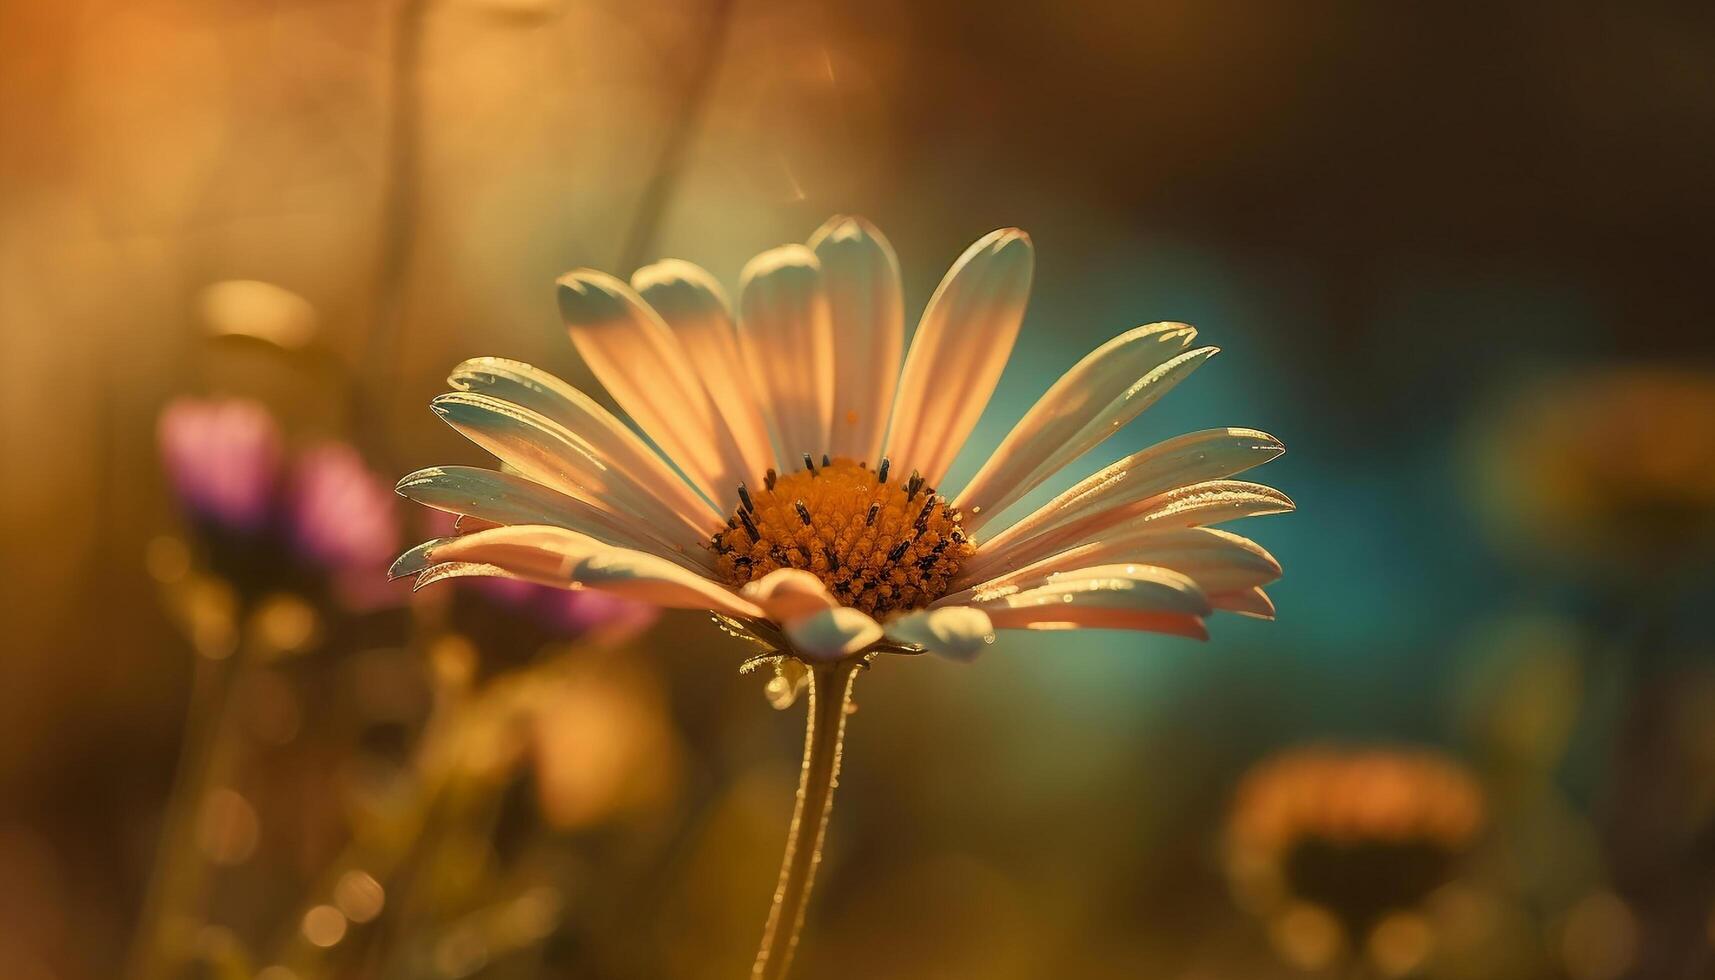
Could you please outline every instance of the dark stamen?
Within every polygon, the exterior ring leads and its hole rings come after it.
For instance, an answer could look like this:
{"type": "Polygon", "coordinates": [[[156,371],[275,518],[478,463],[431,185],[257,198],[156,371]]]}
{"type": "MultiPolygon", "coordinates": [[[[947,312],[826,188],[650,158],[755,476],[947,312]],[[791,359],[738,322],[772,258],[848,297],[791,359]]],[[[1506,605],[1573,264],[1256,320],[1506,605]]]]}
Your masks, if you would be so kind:
{"type": "Polygon", "coordinates": [[[831,461],[830,457],[827,453],[823,453],[821,462],[824,468],[831,467],[831,461]]]}
{"type": "Polygon", "coordinates": [[[772,468],[768,468],[765,474],[765,486],[768,491],[772,491],[775,486],[777,478],[777,472],[772,468]]]}
{"type": "Polygon", "coordinates": [[[747,487],[742,481],[738,485],[738,493],[743,509],[747,512],[754,512],[755,508],[751,497],[747,487]]]}
{"type": "Polygon", "coordinates": [[[829,565],[830,571],[839,571],[840,565],[838,557],[830,547],[824,546],[823,550],[823,554],[829,565]]]}
{"type": "Polygon", "coordinates": [[[865,522],[866,526],[873,526],[881,508],[881,503],[877,501],[871,503],[867,513],[865,522]]]}
{"type": "Polygon", "coordinates": [[[911,540],[907,539],[899,542],[891,549],[887,556],[887,560],[891,562],[896,562],[902,557],[909,546],[911,540]]]}
{"type": "Polygon", "coordinates": [[[922,477],[918,471],[913,470],[912,474],[907,483],[906,488],[908,500],[913,499],[917,492],[922,488],[924,481],[922,477]]]}
{"type": "Polygon", "coordinates": [[[760,534],[755,523],[748,512],[744,511],[739,511],[738,516],[748,534],[749,534],[753,542],[760,541],[760,534]]]}
{"type": "Polygon", "coordinates": [[[889,457],[883,457],[878,468],[878,483],[883,484],[887,483],[891,463],[889,457]]]}
{"type": "Polygon", "coordinates": [[[916,518],[913,526],[920,531],[925,528],[936,503],[936,498],[931,495],[926,501],[916,518]]]}
{"type": "Polygon", "coordinates": [[[817,475],[817,469],[810,453],[806,452],[802,454],[802,458],[805,468],[810,472],[813,477],[817,475]]]}
{"type": "Polygon", "coordinates": [[[810,526],[812,523],[811,515],[803,500],[801,499],[795,501],[794,507],[800,519],[805,526],[810,526]]]}

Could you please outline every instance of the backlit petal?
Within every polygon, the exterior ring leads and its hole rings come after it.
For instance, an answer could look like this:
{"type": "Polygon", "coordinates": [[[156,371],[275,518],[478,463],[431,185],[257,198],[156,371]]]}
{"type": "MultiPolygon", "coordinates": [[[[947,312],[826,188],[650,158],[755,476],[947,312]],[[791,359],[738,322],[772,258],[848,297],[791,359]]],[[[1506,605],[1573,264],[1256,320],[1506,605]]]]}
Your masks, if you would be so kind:
{"type": "Polygon", "coordinates": [[[481,357],[464,361],[451,371],[448,381],[455,389],[485,394],[523,406],[562,425],[585,441],[603,461],[626,474],[633,483],[656,497],[690,522],[699,525],[721,520],[719,513],[630,429],[588,395],[547,372],[523,362],[493,357],[481,357]]]}
{"type": "Polygon", "coordinates": [[[1051,621],[1062,609],[1075,607],[1204,616],[1212,610],[1208,599],[1189,577],[1169,569],[1137,564],[1122,564],[1090,567],[1067,572],[1041,587],[1019,589],[1013,585],[978,591],[969,599],[968,604],[989,613],[992,619],[997,613],[1007,614],[1014,619],[1025,614],[1023,610],[1040,610],[1043,618],[1051,621]]]}
{"type": "Polygon", "coordinates": [[[1277,458],[1285,449],[1270,435],[1251,429],[1224,428],[1206,430],[1177,437],[1135,453],[1088,477],[1026,517],[981,544],[968,570],[971,574],[992,574],[991,570],[1002,565],[1012,569],[1020,564],[1011,560],[1021,545],[1060,528],[1084,529],[1116,526],[1132,513],[1147,506],[1153,497],[1176,487],[1228,477],[1277,458]]]}
{"type": "Polygon", "coordinates": [[[741,591],[744,597],[762,608],[770,620],[779,623],[789,623],[839,605],[823,582],[815,575],[802,569],[782,568],[773,571],[758,580],[746,584],[741,591]]]}
{"type": "Polygon", "coordinates": [[[758,386],[742,355],[728,302],[717,281],[708,272],[687,261],[665,260],[638,270],[631,279],[637,291],[671,328],[699,376],[740,457],[739,467],[745,480],[756,482],[767,468],[777,465],[758,386]]]}
{"type": "Polygon", "coordinates": [[[1044,585],[1049,577],[1089,566],[1132,562],[1169,568],[1191,577],[1203,591],[1210,594],[1261,585],[1281,577],[1281,567],[1271,554],[1253,541],[1229,532],[1204,527],[1159,529],[1148,524],[1118,531],[973,585],[941,601],[958,602],[975,590],[1035,581],[1044,585]]]}
{"type": "Polygon", "coordinates": [[[831,440],[827,450],[833,455],[868,461],[873,465],[878,460],[898,380],[904,340],[903,304],[898,261],[891,246],[878,229],[859,217],[838,217],[828,220],[807,243],[821,263],[836,351],[831,440]]]}
{"type": "Polygon", "coordinates": [[[626,472],[608,463],[587,440],[555,421],[520,405],[476,392],[453,392],[433,398],[430,406],[444,421],[525,477],[603,509],[621,510],[636,516],[689,545],[705,538],[714,520],[699,521],[673,508],[635,481],[626,472]]]}
{"type": "Polygon", "coordinates": [[[641,430],[667,455],[708,498],[726,507],[741,475],[729,469],[731,456],[724,450],[725,426],[718,425],[702,383],[671,330],[626,283],[594,270],[575,270],[557,280],[559,306],[573,344],[597,378],[641,430]]]}
{"type": "Polygon", "coordinates": [[[543,525],[519,525],[496,528],[426,543],[401,558],[401,562],[414,553],[434,564],[453,562],[494,565],[518,575],[562,585],[569,584],[571,570],[586,557],[610,547],[587,535],[563,528],[543,525]]]}
{"type": "Polygon", "coordinates": [[[915,611],[888,622],[885,630],[888,638],[897,642],[919,646],[931,653],[962,661],[970,661],[995,641],[994,628],[988,615],[981,610],[966,606],[949,606],[915,611]]]}
{"type": "Polygon", "coordinates": [[[1207,526],[1241,518],[1291,512],[1295,506],[1282,492],[1269,487],[1242,481],[1209,481],[1171,489],[1139,503],[1102,513],[1101,519],[1065,525],[1022,542],[1003,554],[986,554],[981,548],[965,568],[961,580],[991,579],[1073,548],[1136,531],[1207,526]]]}
{"type": "Polygon", "coordinates": [[[723,586],[666,560],[640,552],[605,548],[588,556],[571,569],[570,580],[584,586],[668,608],[709,609],[733,616],[761,619],[764,615],[762,609],[723,586]]]}
{"type": "Polygon", "coordinates": [[[1069,463],[1102,442],[1158,400],[1218,350],[1210,346],[1185,352],[1196,331],[1181,323],[1159,323],[1137,328],[1117,337],[1090,354],[1062,376],[1024,416],[954,502],[964,514],[966,531],[973,532],[1069,463]]]}
{"type": "Polygon", "coordinates": [[[395,489],[403,496],[430,507],[498,525],[545,524],[580,531],[610,545],[646,551],[704,568],[710,564],[705,550],[665,541],[652,526],[634,517],[616,513],[562,493],[515,474],[472,467],[452,466],[421,469],[403,478],[395,489]]]}
{"type": "Polygon", "coordinates": [[[1016,229],[1002,229],[980,238],[955,262],[929,302],[911,342],[900,381],[887,442],[887,453],[903,471],[919,470],[931,487],[939,484],[987,404],[1010,355],[1021,324],[1033,274],[1033,248],[1028,235],[1016,229]]]}
{"type": "Polygon", "coordinates": [[[882,638],[883,628],[872,618],[860,610],[844,605],[819,612],[786,625],[785,632],[795,650],[814,659],[832,660],[860,652],[882,638]]]}
{"type": "Polygon", "coordinates": [[[1207,627],[1201,617],[1185,614],[1143,612],[1087,607],[1073,607],[1058,610],[1037,608],[1020,610],[1008,610],[990,613],[996,629],[1064,630],[1073,629],[1107,629],[1151,632],[1203,640],[1208,640],[1207,627]]]}
{"type": "Polygon", "coordinates": [[[1211,595],[1211,601],[1215,608],[1259,619],[1274,620],[1276,611],[1274,604],[1261,587],[1253,587],[1242,590],[1211,595]]]}
{"type": "Polygon", "coordinates": [[[820,261],[803,245],[787,245],[764,252],[751,260],[741,275],[739,329],[740,348],[753,377],[767,395],[767,410],[778,458],[789,468],[806,452],[817,458],[828,449],[834,398],[834,344],[827,300],[822,284],[820,261]]]}

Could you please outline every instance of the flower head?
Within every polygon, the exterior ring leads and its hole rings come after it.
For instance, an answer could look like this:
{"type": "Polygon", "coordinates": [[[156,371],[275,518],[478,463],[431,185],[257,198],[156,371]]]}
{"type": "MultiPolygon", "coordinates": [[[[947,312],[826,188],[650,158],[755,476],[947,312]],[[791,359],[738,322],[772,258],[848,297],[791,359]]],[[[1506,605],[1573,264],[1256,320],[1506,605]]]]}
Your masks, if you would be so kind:
{"type": "Polygon", "coordinates": [[[933,295],[906,350],[898,264],[885,238],[860,218],[835,218],[803,244],[758,255],[742,273],[736,320],[719,285],[701,268],[673,259],[639,270],[628,284],[591,269],[566,274],[558,282],[559,305],[573,344],[612,397],[666,459],[584,393],[529,365],[488,357],[459,364],[433,408],[445,421],[502,460],[505,471],[439,466],[406,476],[398,491],[425,504],[472,518],[481,530],[428,542],[402,555],[393,572],[429,581],[488,574],[714,612],[727,627],[809,659],[834,659],[883,648],[970,657],[993,640],[995,629],[1119,628],[1204,636],[1204,619],[1216,610],[1271,617],[1273,608],[1261,590],[1281,569],[1260,545],[1207,525],[1292,509],[1284,494],[1233,477],[1282,453],[1278,441],[1252,429],[1215,429],[1174,439],[1123,458],[992,535],[988,527],[1013,504],[1130,421],[1213,355],[1184,323],[1158,323],[1130,330],[1085,357],[1042,397],[960,493],[943,494],[941,483],[993,393],[1020,329],[1033,271],[1033,244],[1014,228],[985,235],[961,256],[933,295]]]}
{"type": "Polygon", "coordinates": [[[1672,367],[1639,367],[1580,374],[1540,384],[1522,394],[1494,418],[1479,443],[1479,476],[1486,509],[1505,533],[1524,539],[1530,553],[1590,560],[1595,567],[1631,575],[1640,564],[1654,568],[1666,556],[1704,552],[1715,540],[1715,440],[1690,436],[1715,428],[1715,373],[1672,367]]]}
{"type": "Polygon", "coordinates": [[[1269,920],[1282,951],[1305,966],[1320,966],[1346,940],[1370,944],[1372,954],[1400,938],[1392,933],[1418,928],[1418,911],[1431,892],[1450,878],[1455,860],[1471,847],[1484,821],[1484,798],[1475,780],[1454,762],[1424,750],[1301,748],[1267,759],[1245,776],[1236,795],[1227,828],[1227,869],[1240,900],[1269,920]],[[1333,942],[1315,943],[1322,928],[1333,942]]]}
{"type": "Polygon", "coordinates": [[[276,492],[282,455],[282,438],[273,417],[259,403],[238,399],[205,399],[182,397],[170,403],[158,417],[157,434],[163,463],[177,497],[193,516],[224,530],[251,534],[265,529],[276,492]]]}

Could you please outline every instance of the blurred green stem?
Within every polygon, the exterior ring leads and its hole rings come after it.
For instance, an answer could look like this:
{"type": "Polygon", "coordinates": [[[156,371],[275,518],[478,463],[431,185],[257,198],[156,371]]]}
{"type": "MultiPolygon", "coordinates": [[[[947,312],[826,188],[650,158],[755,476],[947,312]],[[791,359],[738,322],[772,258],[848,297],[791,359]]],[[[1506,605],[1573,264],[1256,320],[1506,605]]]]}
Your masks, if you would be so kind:
{"type": "Polygon", "coordinates": [[[218,658],[199,650],[177,770],[164,812],[156,856],[125,973],[132,980],[155,980],[175,974],[178,965],[186,958],[189,916],[201,903],[207,880],[207,862],[198,850],[198,828],[205,801],[226,776],[232,756],[229,734],[232,722],[232,693],[248,659],[242,642],[235,651],[218,658]]]}
{"type": "Polygon", "coordinates": [[[696,40],[694,58],[682,99],[639,199],[636,211],[621,247],[617,269],[623,275],[628,275],[648,260],[661,222],[670,203],[691,145],[710,100],[732,22],[735,0],[714,0],[708,10],[705,26],[691,36],[696,40]]]}
{"type": "Polygon", "coordinates": [[[853,682],[864,661],[861,656],[827,664],[812,665],[809,676],[804,760],[780,876],[752,974],[753,980],[779,980],[787,975],[803,921],[829,818],[841,760],[843,738],[853,682]]]}
{"type": "Polygon", "coordinates": [[[395,351],[405,310],[405,298],[417,229],[421,134],[421,57],[424,27],[432,0],[397,0],[392,25],[392,50],[389,65],[378,251],[374,273],[373,299],[358,370],[352,372],[352,404],[356,425],[362,430],[363,444],[373,460],[384,451],[389,415],[368,402],[371,392],[392,392],[397,360],[395,351]]]}

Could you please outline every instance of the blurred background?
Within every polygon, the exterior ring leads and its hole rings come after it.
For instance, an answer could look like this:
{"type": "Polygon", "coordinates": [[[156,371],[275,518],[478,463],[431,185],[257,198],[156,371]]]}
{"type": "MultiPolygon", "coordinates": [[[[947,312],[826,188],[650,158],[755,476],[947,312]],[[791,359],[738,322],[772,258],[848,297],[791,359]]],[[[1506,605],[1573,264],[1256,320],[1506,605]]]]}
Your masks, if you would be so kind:
{"type": "Polygon", "coordinates": [[[1278,622],[1215,620],[1211,643],[1120,633],[1008,636],[974,665],[890,659],[860,680],[839,800],[795,975],[810,978],[1682,978],[1715,976],[1715,440],[1715,242],[1715,13],[1696,5],[1117,3],[1111,5],[558,0],[6,0],[0,17],[0,322],[10,369],[0,391],[5,649],[0,658],[0,975],[9,978],[736,977],[748,966],[775,877],[800,754],[801,708],[771,710],[762,679],[734,672],[747,650],[697,617],[474,587],[412,597],[379,575],[394,552],[438,531],[390,493],[395,478],[422,465],[487,461],[426,410],[451,364],[479,353],[518,357],[590,385],[557,320],[552,277],[586,264],[621,273],[665,255],[700,262],[732,288],[745,259],[844,212],[872,218],[901,255],[909,317],[967,243],[996,226],[1026,227],[1038,246],[1037,286],[1013,362],[948,486],[959,486],[1033,398],[1090,348],[1140,322],[1187,320],[1225,353],[1037,500],[1118,455],[1195,427],[1247,424],[1279,435],[1290,453],[1263,474],[1301,509],[1244,527],[1283,561],[1278,622]]]}

